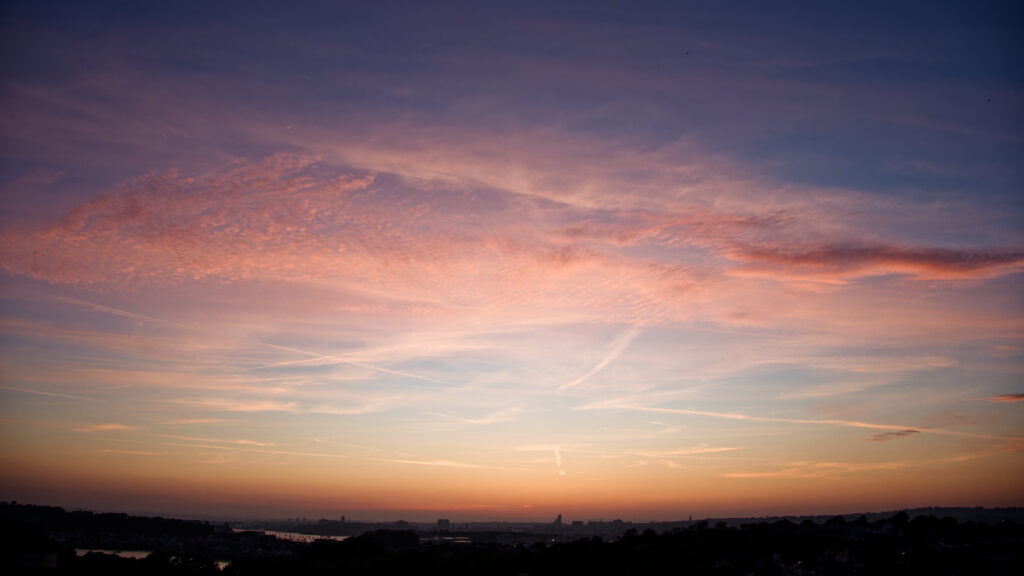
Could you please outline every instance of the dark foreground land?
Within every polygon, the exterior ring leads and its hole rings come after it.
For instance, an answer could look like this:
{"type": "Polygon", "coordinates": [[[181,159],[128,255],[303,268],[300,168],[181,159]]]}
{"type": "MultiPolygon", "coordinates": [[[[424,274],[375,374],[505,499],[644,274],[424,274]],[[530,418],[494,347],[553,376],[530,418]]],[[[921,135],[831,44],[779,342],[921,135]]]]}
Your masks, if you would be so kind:
{"type": "Polygon", "coordinates": [[[537,535],[534,542],[526,545],[521,534],[512,545],[493,535],[471,540],[409,530],[373,530],[343,541],[323,540],[307,543],[286,541],[255,531],[234,532],[228,526],[203,522],[66,511],[60,508],[2,503],[0,507],[0,574],[288,575],[437,574],[555,575],[632,574],[826,575],[841,574],[1024,574],[1024,525],[1012,519],[986,523],[902,512],[872,522],[863,516],[852,521],[838,516],[823,522],[778,520],[732,526],[700,522],[664,531],[630,529],[616,538],[593,537],[559,543],[549,535],[537,535]],[[109,553],[92,552],[76,555],[76,549],[147,550],[145,558],[125,558],[109,553]]]}

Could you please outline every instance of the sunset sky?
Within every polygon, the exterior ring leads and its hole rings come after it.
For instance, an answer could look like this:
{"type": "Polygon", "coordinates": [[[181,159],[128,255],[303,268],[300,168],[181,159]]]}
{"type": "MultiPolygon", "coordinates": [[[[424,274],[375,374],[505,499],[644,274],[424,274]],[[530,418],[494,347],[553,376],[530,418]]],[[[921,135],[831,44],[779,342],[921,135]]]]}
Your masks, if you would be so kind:
{"type": "Polygon", "coordinates": [[[370,520],[598,519],[667,520],[689,517],[854,512],[926,506],[1024,506],[1024,11],[1018,3],[712,2],[298,2],[154,2],[3,2],[0,15],[0,499],[110,511],[237,517],[341,516],[370,520]]]}

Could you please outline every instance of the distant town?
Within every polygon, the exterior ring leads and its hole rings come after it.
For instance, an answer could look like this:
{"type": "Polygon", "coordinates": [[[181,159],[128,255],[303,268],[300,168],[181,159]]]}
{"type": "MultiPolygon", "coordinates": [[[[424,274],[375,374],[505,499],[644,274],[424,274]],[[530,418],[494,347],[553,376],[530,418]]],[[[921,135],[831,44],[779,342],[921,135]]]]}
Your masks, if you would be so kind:
{"type": "Polygon", "coordinates": [[[620,520],[602,521],[564,520],[560,514],[550,522],[461,522],[445,517],[432,522],[361,522],[346,518],[216,522],[93,512],[7,502],[0,503],[3,573],[94,574],[393,574],[674,574],[681,572],[708,574],[780,574],[805,576],[840,574],[1024,574],[1024,508],[928,508],[876,513],[802,517],[691,519],[674,522],[637,523],[620,520]]]}
{"type": "MultiPolygon", "coordinates": [[[[435,522],[414,522],[402,520],[387,522],[368,522],[348,519],[343,515],[338,520],[322,519],[294,518],[280,520],[254,520],[229,522],[234,529],[261,531],[282,535],[350,537],[377,530],[413,530],[429,541],[433,539],[456,538],[479,542],[497,542],[503,544],[531,544],[535,542],[563,542],[596,537],[606,540],[614,540],[631,530],[641,532],[651,530],[662,533],[703,525],[734,527],[755,523],[786,521],[795,523],[812,522],[820,524],[838,516],[831,515],[706,518],[659,522],[638,522],[619,520],[565,520],[560,513],[553,521],[545,523],[517,521],[471,521],[463,522],[441,517],[435,522]]],[[[911,516],[927,515],[983,524],[990,524],[1005,521],[1024,523],[1024,508],[974,508],[934,507],[907,510],[911,516]]],[[[900,511],[846,514],[839,516],[850,521],[863,517],[869,522],[876,522],[890,517],[900,511]]]]}

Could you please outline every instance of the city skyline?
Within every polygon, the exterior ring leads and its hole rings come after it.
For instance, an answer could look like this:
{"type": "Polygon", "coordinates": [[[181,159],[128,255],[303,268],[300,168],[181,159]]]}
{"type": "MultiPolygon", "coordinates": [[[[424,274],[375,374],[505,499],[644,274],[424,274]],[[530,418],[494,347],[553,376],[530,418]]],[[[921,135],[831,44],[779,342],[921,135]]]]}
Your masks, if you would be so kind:
{"type": "Polygon", "coordinates": [[[1024,506],[1024,266],[1022,9],[1010,3],[788,4],[786,9],[716,3],[302,3],[286,10],[273,3],[10,3],[1,7],[0,192],[0,499],[100,510],[250,517],[346,517],[363,520],[621,519],[635,521],[712,517],[851,513],[931,506],[1024,506]]]}

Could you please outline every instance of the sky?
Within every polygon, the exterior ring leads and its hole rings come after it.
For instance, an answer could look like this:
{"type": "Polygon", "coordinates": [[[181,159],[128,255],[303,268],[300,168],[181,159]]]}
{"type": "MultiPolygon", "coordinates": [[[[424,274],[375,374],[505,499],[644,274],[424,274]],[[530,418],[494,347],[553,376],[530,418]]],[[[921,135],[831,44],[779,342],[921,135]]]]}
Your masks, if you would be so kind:
{"type": "Polygon", "coordinates": [[[1024,497],[1024,11],[1017,3],[727,2],[297,2],[11,2],[0,13],[0,499],[107,511],[236,517],[339,517],[370,520],[604,520],[846,513],[923,506],[1022,506],[1024,497]]]}

